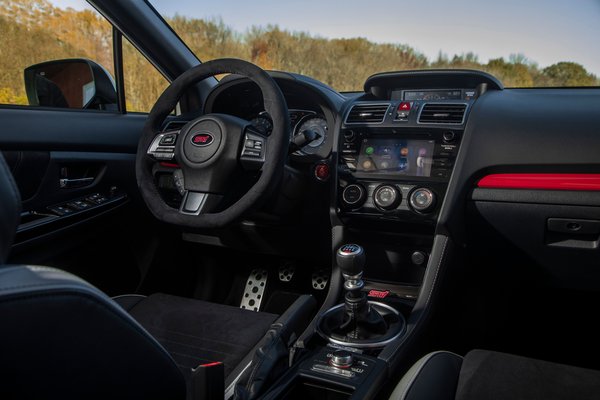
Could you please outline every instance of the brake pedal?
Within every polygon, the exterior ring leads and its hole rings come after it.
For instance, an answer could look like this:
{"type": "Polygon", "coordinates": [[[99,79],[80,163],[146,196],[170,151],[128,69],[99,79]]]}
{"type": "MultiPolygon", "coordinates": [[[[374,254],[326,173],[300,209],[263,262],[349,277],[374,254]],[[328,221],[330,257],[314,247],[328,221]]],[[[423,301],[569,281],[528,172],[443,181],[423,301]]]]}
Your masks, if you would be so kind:
{"type": "Polygon", "coordinates": [[[320,271],[313,272],[312,275],[312,287],[316,290],[324,290],[326,287],[328,283],[329,279],[329,272],[326,270],[318,270],[320,271]]]}
{"type": "Polygon", "coordinates": [[[279,280],[282,282],[290,282],[292,279],[294,275],[295,271],[295,266],[288,264],[286,264],[279,268],[278,276],[279,274],[279,280]]]}
{"type": "Polygon", "coordinates": [[[267,282],[268,272],[264,269],[256,269],[252,270],[245,286],[244,293],[242,297],[240,308],[255,311],[259,311],[260,305],[262,301],[267,282]]]}

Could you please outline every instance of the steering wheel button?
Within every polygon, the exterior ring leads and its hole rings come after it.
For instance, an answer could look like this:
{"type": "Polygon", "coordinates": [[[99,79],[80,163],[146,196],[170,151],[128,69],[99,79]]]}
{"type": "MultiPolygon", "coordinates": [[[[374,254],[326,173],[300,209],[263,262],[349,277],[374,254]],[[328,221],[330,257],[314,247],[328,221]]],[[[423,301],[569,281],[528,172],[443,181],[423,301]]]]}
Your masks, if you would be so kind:
{"type": "Polygon", "coordinates": [[[252,157],[260,157],[260,151],[250,150],[245,150],[243,155],[245,156],[252,157]]]}
{"type": "Polygon", "coordinates": [[[249,148],[253,148],[255,145],[255,141],[250,139],[247,139],[245,143],[245,147],[249,148]]]}
{"type": "Polygon", "coordinates": [[[176,135],[172,134],[168,135],[166,135],[162,137],[159,143],[159,145],[164,146],[170,146],[175,144],[176,140],[176,135]]]}

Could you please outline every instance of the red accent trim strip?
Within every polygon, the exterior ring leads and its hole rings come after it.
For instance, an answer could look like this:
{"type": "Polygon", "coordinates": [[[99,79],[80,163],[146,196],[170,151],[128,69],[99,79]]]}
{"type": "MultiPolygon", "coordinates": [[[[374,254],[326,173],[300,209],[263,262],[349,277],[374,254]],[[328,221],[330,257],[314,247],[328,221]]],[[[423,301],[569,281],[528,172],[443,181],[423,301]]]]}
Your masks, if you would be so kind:
{"type": "Polygon", "coordinates": [[[164,162],[160,162],[160,165],[164,167],[173,168],[180,168],[180,165],[175,163],[164,162]]]}
{"type": "Polygon", "coordinates": [[[198,366],[200,367],[211,367],[222,364],[221,362],[210,362],[212,363],[202,364],[198,366]]]}
{"type": "Polygon", "coordinates": [[[554,190],[593,191],[600,191],[600,174],[524,174],[494,174],[486,176],[479,181],[476,185],[480,188],[511,189],[531,189],[554,190]]]}

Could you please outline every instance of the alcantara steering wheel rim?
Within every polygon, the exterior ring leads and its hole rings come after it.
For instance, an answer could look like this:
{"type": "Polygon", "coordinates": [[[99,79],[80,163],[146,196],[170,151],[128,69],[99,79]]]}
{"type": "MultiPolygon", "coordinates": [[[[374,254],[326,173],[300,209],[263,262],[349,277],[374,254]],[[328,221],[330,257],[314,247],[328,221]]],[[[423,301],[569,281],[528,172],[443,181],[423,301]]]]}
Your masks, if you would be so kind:
{"type": "MultiPolygon", "coordinates": [[[[219,59],[204,63],[192,68],[181,75],[163,92],[150,112],[138,144],[136,159],[136,175],[139,189],[144,200],[153,215],[159,220],[176,225],[193,228],[216,228],[225,226],[242,217],[260,205],[271,193],[283,174],[289,143],[290,120],[285,99],[280,89],[272,78],[263,70],[257,66],[246,61],[235,59],[219,59]],[[147,154],[148,149],[160,132],[166,118],[175,107],[180,98],[190,86],[212,76],[226,73],[237,74],[248,78],[254,82],[262,92],[265,111],[269,113],[273,121],[273,129],[270,136],[264,138],[264,160],[262,164],[260,176],[254,185],[233,204],[217,212],[210,212],[193,215],[171,207],[164,202],[155,184],[152,167],[158,162],[147,154]]],[[[222,127],[230,121],[236,127],[243,128],[242,121],[249,125],[248,121],[216,114],[208,114],[188,123],[181,131],[177,140],[184,146],[189,145],[189,140],[199,140],[197,133],[190,136],[193,132],[185,127],[212,119],[225,121],[222,127]]],[[[232,140],[223,139],[219,146],[237,146],[238,152],[244,146],[236,130],[232,140]]],[[[202,162],[196,163],[187,160],[186,164],[202,166],[202,162]]],[[[186,158],[185,147],[178,156],[186,158]]]]}

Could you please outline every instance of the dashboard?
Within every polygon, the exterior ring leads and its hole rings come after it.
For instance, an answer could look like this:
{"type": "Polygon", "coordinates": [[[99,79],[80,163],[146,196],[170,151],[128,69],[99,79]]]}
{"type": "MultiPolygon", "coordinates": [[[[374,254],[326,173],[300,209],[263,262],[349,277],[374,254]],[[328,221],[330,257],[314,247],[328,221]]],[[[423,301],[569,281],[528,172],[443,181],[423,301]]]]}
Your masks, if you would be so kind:
{"type": "MultiPolygon", "coordinates": [[[[469,236],[469,224],[475,222],[500,233],[503,238],[528,254],[551,275],[579,286],[571,277],[579,276],[563,269],[574,256],[581,260],[579,271],[585,272],[599,256],[598,235],[580,235],[556,230],[548,221],[573,221],[572,227],[598,213],[599,193],[557,190],[520,190],[513,188],[480,187],[478,182],[488,175],[555,174],[600,174],[600,161],[598,157],[600,116],[596,111],[600,96],[599,88],[505,89],[495,77],[479,71],[465,70],[418,70],[375,74],[366,80],[363,91],[341,94],[313,79],[290,73],[270,72],[286,98],[291,122],[290,141],[306,132],[315,132],[316,140],[289,155],[288,166],[303,175],[302,186],[286,190],[305,197],[289,208],[294,213],[301,207],[320,207],[327,210],[313,215],[329,213],[329,224],[343,229],[344,239],[365,244],[370,247],[369,253],[381,267],[382,279],[399,264],[387,257],[405,261],[395,281],[416,282],[423,271],[411,263],[411,255],[430,253],[433,238],[442,231],[458,244],[477,243],[484,249],[489,244],[478,242],[484,235],[469,236]],[[387,235],[403,235],[401,240],[384,246],[389,239],[387,235]],[[585,258],[579,248],[591,249],[585,258]],[[322,190],[312,192],[307,184],[322,190]],[[514,221],[528,221],[525,225],[514,221]]],[[[268,133],[271,128],[270,117],[264,113],[261,94],[253,83],[243,78],[227,77],[208,95],[203,111],[232,114],[250,121],[256,128],[268,133]]]]}

